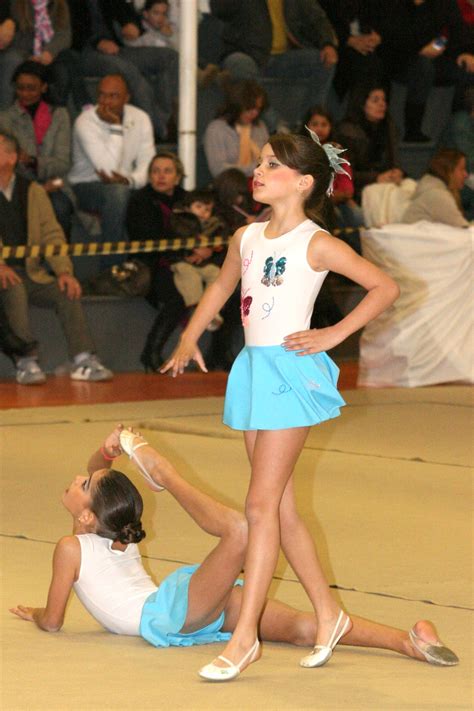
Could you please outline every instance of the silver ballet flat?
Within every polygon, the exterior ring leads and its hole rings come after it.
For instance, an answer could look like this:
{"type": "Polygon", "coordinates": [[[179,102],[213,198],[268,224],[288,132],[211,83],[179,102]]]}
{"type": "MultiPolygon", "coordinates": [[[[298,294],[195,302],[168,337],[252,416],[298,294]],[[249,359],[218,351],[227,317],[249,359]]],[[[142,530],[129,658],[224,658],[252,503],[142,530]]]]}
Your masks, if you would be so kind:
{"type": "Polygon", "coordinates": [[[434,665],[445,666],[453,666],[459,664],[459,659],[455,653],[441,642],[426,642],[419,637],[412,628],[409,632],[409,638],[414,648],[423,655],[427,662],[434,665]]]}

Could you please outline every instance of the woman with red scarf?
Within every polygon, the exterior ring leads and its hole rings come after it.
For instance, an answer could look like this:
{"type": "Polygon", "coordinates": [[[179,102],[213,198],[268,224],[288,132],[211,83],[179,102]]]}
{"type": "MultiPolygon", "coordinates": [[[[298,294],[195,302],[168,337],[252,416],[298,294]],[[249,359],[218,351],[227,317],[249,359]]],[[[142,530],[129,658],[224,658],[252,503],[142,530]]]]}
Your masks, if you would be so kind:
{"type": "Polygon", "coordinates": [[[46,69],[40,62],[26,61],[17,68],[13,76],[13,81],[15,88],[16,100],[7,110],[0,112],[0,129],[15,136],[20,146],[19,165],[18,170],[25,176],[42,184],[51,199],[57,218],[65,233],[66,238],[69,238],[73,205],[64,182],[67,173],[70,167],[71,137],[70,119],[66,109],[54,106],[46,101],[48,85],[46,81],[46,69]]]}

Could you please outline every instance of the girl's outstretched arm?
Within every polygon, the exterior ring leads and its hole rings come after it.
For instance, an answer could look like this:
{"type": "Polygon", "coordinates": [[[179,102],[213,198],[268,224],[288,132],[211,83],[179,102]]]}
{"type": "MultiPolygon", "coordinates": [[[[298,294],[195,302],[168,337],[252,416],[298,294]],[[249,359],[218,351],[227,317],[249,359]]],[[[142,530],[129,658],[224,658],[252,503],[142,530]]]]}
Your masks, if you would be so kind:
{"type": "Polygon", "coordinates": [[[62,627],[67,602],[74,582],[77,578],[80,566],[80,544],[75,536],[65,536],[57,543],[53,558],[53,573],[47,600],[46,607],[40,608],[28,607],[21,605],[9,609],[12,613],[25,620],[35,622],[38,627],[44,631],[53,632],[59,631],[62,627]]]}
{"type": "Polygon", "coordinates": [[[365,288],[367,293],[360,303],[345,317],[334,326],[298,332],[286,336],[283,344],[287,350],[297,350],[299,355],[306,355],[328,350],[333,348],[388,308],[398,297],[400,292],[399,287],[393,279],[373,264],[360,256],[342,241],[324,232],[316,232],[312,239],[308,251],[308,262],[315,271],[331,271],[345,276],[365,288]]]}
{"type": "Polygon", "coordinates": [[[207,288],[187,327],[183,332],[177,347],[169,359],[160,370],[161,374],[170,371],[174,378],[178,373],[182,373],[191,360],[196,360],[202,371],[207,372],[202,355],[197,345],[199,338],[207,326],[220,310],[234,291],[241,275],[241,266],[240,247],[241,235],[246,228],[244,227],[236,231],[229,244],[226,257],[217,280],[207,288]]]}

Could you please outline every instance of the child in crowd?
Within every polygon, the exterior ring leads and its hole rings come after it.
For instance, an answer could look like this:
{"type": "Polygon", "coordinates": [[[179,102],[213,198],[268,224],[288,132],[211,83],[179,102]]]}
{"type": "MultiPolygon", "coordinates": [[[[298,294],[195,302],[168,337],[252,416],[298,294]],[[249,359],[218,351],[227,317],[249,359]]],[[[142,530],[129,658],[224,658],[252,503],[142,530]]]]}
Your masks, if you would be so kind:
{"type": "MultiPolygon", "coordinates": [[[[199,246],[186,253],[183,259],[171,265],[175,285],[183,299],[189,315],[202,297],[204,284],[211,285],[217,278],[220,271],[219,265],[222,261],[222,250],[209,246],[199,246]]],[[[210,191],[202,190],[195,190],[186,195],[180,207],[175,209],[171,217],[170,224],[172,232],[181,237],[186,237],[222,235],[225,228],[224,223],[213,213],[214,205],[214,196],[210,191]]],[[[218,312],[207,326],[207,331],[216,331],[223,325],[223,316],[218,312]]]]}
{"type": "Polygon", "coordinates": [[[216,209],[231,229],[232,232],[244,225],[257,221],[264,221],[270,218],[271,208],[263,206],[253,200],[249,187],[248,179],[239,168],[229,168],[221,173],[214,179],[214,185],[217,201],[216,209]]]}
{"type": "MultiPolygon", "coordinates": [[[[235,626],[241,599],[242,581],[237,579],[242,569],[247,541],[246,522],[238,512],[216,501],[187,482],[164,457],[157,452],[138,434],[119,425],[89,459],[88,475],[77,475],[64,493],[61,501],[74,520],[72,535],[63,536],[56,545],[50,590],[45,607],[16,606],[9,610],[21,619],[34,622],[40,629],[50,633],[59,631],[63,625],[68,599],[73,588],[86,609],[106,630],[121,635],[140,636],[155,647],[188,646],[229,640],[235,626]],[[219,540],[200,565],[188,565],[178,568],[157,585],[144,570],[137,545],[145,536],[142,524],[143,499],[131,480],[112,466],[112,462],[123,452],[128,453],[155,493],[165,489],[202,530],[219,540]]],[[[343,643],[389,649],[406,656],[439,665],[452,665],[458,662],[456,655],[440,643],[433,625],[427,621],[417,621],[410,633],[353,616],[353,629],[347,635],[343,643]]],[[[261,639],[303,646],[312,644],[318,624],[312,614],[301,612],[278,601],[267,600],[259,625],[261,639]]]]}
{"type": "Polygon", "coordinates": [[[179,41],[176,24],[169,18],[169,4],[168,0],[147,0],[142,10],[141,21],[143,31],[138,38],[125,40],[125,44],[134,47],[169,47],[176,50],[179,50],[179,41]]]}

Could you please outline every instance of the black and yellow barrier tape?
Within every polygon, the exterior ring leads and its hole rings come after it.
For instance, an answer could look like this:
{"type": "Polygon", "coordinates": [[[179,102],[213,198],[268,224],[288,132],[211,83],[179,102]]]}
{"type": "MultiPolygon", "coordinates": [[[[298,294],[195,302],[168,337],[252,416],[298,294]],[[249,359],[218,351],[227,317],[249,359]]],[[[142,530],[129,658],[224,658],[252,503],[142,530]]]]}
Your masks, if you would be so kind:
{"type": "MultiPolygon", "coordinates": [[[[225,246],[230,242],[230,237],[216,236],[211,237],[201,236],[196,237],[135,241],[75,243],[71,244],[65,243],[41,245],[24,245],[10,246],[0,245],[0,259],[4,260],[41,257],[66,256],[74,257],[119,254],[131,254],[157,252],[174,251],[183,249],[190,250],[196,247],[210,246],[215,247],[225,246]]],[[[357,228],[345,228],[341,230],[334,230],[333,234],[337,235],[358,232],[357,228]]]]}

